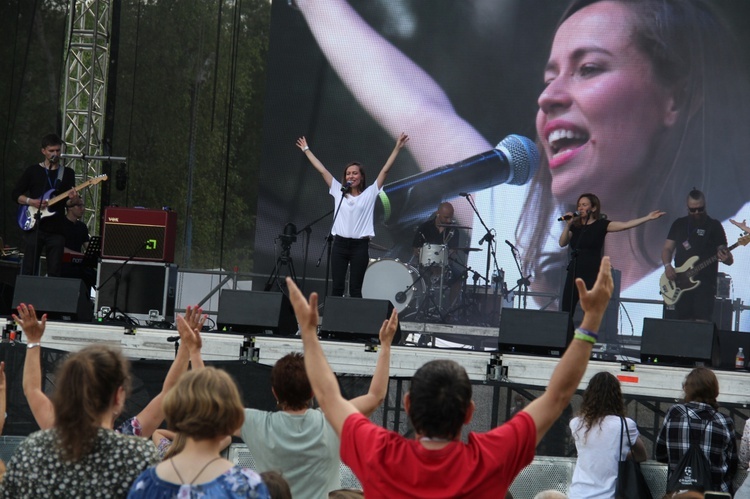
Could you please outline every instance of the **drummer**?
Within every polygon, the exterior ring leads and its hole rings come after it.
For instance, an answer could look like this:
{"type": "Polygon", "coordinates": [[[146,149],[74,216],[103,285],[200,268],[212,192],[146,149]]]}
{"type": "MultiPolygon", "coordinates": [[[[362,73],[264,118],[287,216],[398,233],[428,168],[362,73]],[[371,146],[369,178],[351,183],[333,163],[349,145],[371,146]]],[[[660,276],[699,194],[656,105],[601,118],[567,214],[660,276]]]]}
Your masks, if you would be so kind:
{"type": "MultiPolygon", "coordinates": [[[[414,255],[418,258],[425,244],[440,245],[445,245],[448,252],[449,259],[445,268],[438,261],[436,266],[421,269],[420,272],[426,272],[435,280],[439,280],[441,269],[445,271],[443,283],[451,286],[449,305],[453,306],[461,286],[461,277],[463,273],[461,267],[455,264],[456,255],[460,237],[458,229],[450,226],[455,224],[454,215],[454,208],[450,202],[444,202],[439,205],[434,217],[421,224],[417,229],[412,243],[414,255]]],[[[426,261],[419,261],[424,265],[426,261]]]]}

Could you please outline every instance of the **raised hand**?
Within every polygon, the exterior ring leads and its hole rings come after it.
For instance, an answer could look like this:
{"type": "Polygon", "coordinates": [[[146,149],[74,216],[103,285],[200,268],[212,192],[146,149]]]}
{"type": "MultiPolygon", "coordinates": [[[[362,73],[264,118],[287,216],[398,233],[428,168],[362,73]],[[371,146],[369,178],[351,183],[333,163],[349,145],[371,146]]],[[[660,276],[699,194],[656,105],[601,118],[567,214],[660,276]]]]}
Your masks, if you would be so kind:
{"type": "Polygon", "coordinates": [[[379,338],[381,345],[386,345],[390,346],[397,330],[399,321],[398,318],[398,311],[394,308],[389,319],[384,321],[380,329],[379,338]]]}
{"type": "Polygon", "coordinates": [[[287,276],[286,281],[290,299],[302,334],[317,333],[317,328],[319,319],[318,308],[318,296],[316,292],[311,294],[309,300],[307,300],[291,278],[287,276]]]}
{"type": "Polygon", "coordinates": [[[12,314],[13,319],[21,326],[28,343],[38,343],[40,342],[46,327],[47,316],[45,313],[42,317],[41,323],[38,321],[34,307],[30,303],[28,306],[22,302],[17,308],[18,314],[12,314]]]}

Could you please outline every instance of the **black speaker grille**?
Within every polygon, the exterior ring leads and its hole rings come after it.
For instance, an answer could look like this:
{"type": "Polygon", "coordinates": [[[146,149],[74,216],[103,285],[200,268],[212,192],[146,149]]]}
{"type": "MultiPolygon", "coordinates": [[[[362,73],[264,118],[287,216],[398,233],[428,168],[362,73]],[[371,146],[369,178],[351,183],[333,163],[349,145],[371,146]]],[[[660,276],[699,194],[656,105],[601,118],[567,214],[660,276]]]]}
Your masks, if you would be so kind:
{"type": "Polygon", "coordinates": [[[162,226],[122,224],[105,223],[102,248],[102,256],[106,258],[128,258],[132,256],[136,259],[158,261],[165,261],[165,237],[166,227],[162,226]]]}

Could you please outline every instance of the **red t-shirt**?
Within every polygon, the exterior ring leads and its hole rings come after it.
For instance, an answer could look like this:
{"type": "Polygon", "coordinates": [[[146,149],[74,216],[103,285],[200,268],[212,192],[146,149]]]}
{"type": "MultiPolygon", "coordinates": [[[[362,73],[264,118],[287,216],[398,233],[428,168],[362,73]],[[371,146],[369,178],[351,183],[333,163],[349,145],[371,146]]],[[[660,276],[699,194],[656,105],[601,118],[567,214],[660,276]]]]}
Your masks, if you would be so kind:
{"type": "Polygon", "coordinates": [[[532,419],[526,412],[521,412],[507,422],[486,433],[469,433],[468,443],[454,442],[439,450],[427,450],[416,440],[410,440],[374,424],[362,414],[353,414],[346,419],[342,432],[340,453],[342,461],[350,467],[359,480],[368,499],[385,497],[453,498],[457,497],[488,498],[504,497],[505,493],[518,473],[533,460],[536,441],[536,428],[532,419]]]}

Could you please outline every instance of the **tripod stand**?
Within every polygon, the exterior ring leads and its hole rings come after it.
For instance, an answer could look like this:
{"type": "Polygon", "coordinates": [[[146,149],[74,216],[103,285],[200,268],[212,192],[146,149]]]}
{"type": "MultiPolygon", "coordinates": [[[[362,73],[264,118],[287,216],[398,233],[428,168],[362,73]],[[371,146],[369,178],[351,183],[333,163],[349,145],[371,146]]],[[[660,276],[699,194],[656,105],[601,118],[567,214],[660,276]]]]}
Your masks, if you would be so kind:
{"type": "Polygon", "coordinates": [[[278,279],[279,279],[282,267],[287,267],[287,274],[297,285],[297,279],[293,260],[290,253],[292,243],[296,241],[297,237],[297,233],[296,226],[291,223],[287,223],[282,234],[277,237],[281,242],[282,250],[276,261],[274,268],[267,280],[264,287],[264,291],[270,291],[275,283],[279,290],[284,289],[278,279]]]}

